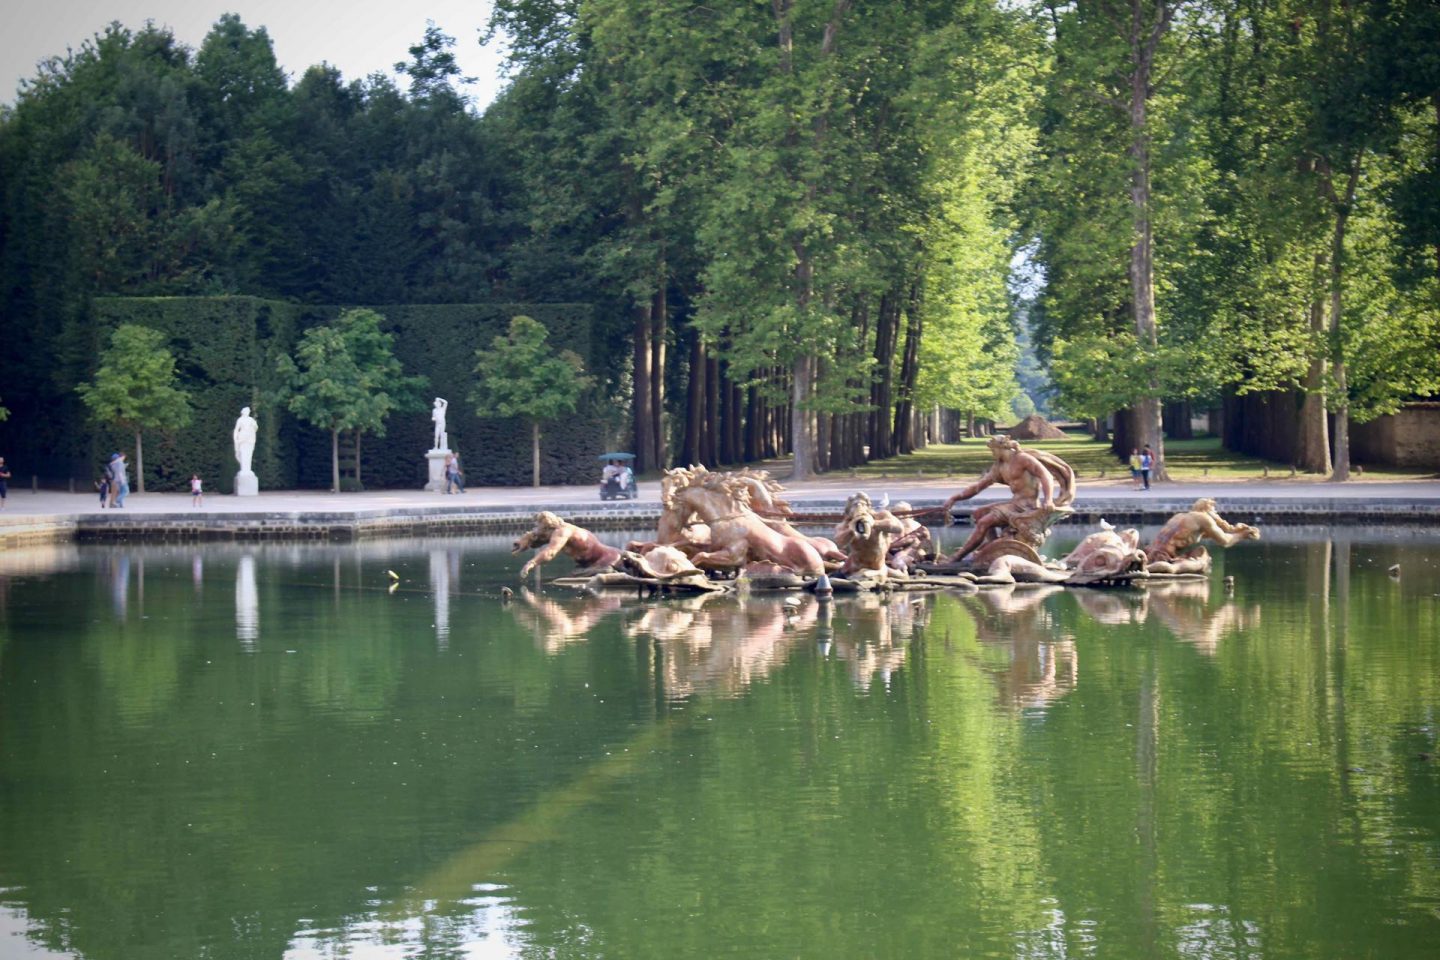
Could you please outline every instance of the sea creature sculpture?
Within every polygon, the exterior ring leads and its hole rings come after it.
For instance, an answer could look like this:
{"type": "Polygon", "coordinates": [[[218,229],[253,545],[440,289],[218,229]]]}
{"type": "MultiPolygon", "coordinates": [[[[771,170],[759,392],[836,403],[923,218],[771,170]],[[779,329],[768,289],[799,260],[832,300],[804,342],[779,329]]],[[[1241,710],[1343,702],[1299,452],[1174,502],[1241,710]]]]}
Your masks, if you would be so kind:
{"type": "Polygon", "coordinates": [[[1146,554],[1139,547],[1139,531],[1132,528],[1117,531],[1115,526],[1101,519],[1102,530],[1086,537],[1062,562],[1071,573],[1065,582],[1078,584],[1115,579],[1125,574],[1146,570],[1146,554]]]}
{"type": "Polygon", "coordinates": [[[592,532],[566,521],[550,511],[542,511],[535,515],[535,528],[513,541],[512,554],[518,554],[528,549],[537,549],[536,554],[527,561],[519,573],[523,579],[535,568],[553,560],[562,553],[572,558],[581,572],[598,572],[611,568],[620,558],[621,552],[618,548],[601,543],[592,532]]]}
{"type": "Polygon", "coordinates": [[[848,556],[840,571],[850,577],[883,580],[891,576],[904,577],[903,571],[892,569],[888,562],[892,538],[902,535],[905,531],[902,523],[887,510],[876,513],[866,493],[857,492],[848,499],[843,517],[836,528],[836,544],[843,544],[848,556]]]}
{"type": "Polygon", "coordinates": [[[1215,500],[1201,497],[1195,501],[1190,511],[1175,514],[1165,524],[1145,551],[1148,571],[1152,573],[1209,573],[1213,561],[1201,541],[1208,540],[1226,548],[1242,541],[1261,538],[1259,529],[1244,523],[1232,524],[1218,515],[1215,500]]]}
{"type": "Polygon", "coordinates": [[[726,473],[712,473],[702,466],[668,470],[661,494],[669,498],[667,509],[694,515],[710,529],[709,548],[692,554],[691,559],[701,569],[738,571],[755,562],[773,564],[803,576],[817,576],[825,571],[824,560],[814,546],[804,538],[787,535],[774,529],[755,513],[750,504],[750,485],[746,482],[726,473]]]}

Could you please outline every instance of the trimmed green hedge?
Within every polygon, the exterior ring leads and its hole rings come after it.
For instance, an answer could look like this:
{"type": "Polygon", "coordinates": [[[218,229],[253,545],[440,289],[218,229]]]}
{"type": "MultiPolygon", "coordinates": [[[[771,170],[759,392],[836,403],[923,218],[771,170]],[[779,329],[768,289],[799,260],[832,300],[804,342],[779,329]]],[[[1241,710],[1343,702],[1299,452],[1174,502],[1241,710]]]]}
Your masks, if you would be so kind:
{"type": "MultiPolygon", "coordinates": [[[[422,486],[425,480],[424,454],[433,435],[429,400],[437,395],[448,399],[447,427],[451,448],[459,451],[469,485],[527,485],[532,478],[529,426],[515,419],[478,419],[470,402],[475,352],[505,333],[512,317],[523,313],[544,324],[556,350],[569,349],[581,355],[589,369],[595,364],[591,339],[593,310],[586,304],[442,304],[374,306],[387,319],[383,328],[395,335],[396,353],[408,374],[420,373],[430,380],[423,410],[393,415],[387,422],[387,437],[363,439],[363,480],[367,486],[403,487],[422,486]]],[[[542,427],[542,481],[546,483],[591,483],[599,476],[595,456],[604,451],[605,438],[596,398],[586,397],[576,415],[542,427]]],[[[328,444],[321,462],[328,478],[328,444]]]]}
{"type": "MultiPolygon", "coordinates": [[[[157,490],[183,490],[192,471],[200,473],[210,491],[231,492],[236,468],[230,434],[241,407],[250,405],[261,427],[253,465],[263,489],[329,486],[330,435],[299,422],[279,408],[276,357],[291,351],[305,329],[329,321],[340,307],[300,305],[251,297],[102,298],[93,302],[92,356],[97,358],[113,327],[132,322],[168,333],[184,388],[190,392],[195,413],[192,424],[170,435],[146,434],[146,488],[157,490]]],[[[442,396],[450,401],[447,425],[452,447],[461,453],[469,484],[528,485],[531,467],[528,426],[517,421],[478,419],[469,401],[475,350],[504,332],[513,316],[523,313],[545,324],[557,349],[572,349],[594,367],[593,308],[582,304],[441,304],[376,306],[396,340],[396,352],[407,374],[422,374],[431,381],[423,408],[390,417],[384,437],[364,437],[362,479],[368,488],[417,488],[425,482],[424,453],[430,442],[429,397],[442,396]]],[[[542,428],[542,481],[548,483],[592,483],[597,475],[595,457],[605,447],[607,419],[596,398],[588,397],[576,415],[542,428]]],[[[134,438],[81,421],[68,425],[75,435],[89,437],[84,446],[96,471],[112,449],[132,450],[134,438]]]]}

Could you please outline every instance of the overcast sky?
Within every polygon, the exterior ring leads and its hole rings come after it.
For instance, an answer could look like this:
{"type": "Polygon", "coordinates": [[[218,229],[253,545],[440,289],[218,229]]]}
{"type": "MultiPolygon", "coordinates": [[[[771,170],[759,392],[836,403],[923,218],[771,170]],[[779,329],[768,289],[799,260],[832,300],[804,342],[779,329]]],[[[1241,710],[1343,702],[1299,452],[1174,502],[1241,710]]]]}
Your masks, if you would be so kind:
{"type": "Polygon", "coordinates": [[[500,89],[498,43],[482,48],[478,38],[491,9],[491,0],[428,0],[423,4],[362,2],[327,0],[85,0],[19,0],[8,5],[0,32],[0,102],[13,102],[20,79],[34,76],[37,62],[76,47],[115,20],[135,30],[148,19],[167,27],[184,43],[196,49],[221,13],[237,12],[249,28],[267,27],[278,61],[294,83],[307,67],[325,60],[339,68],[347,82],[380,70],[393,76],[393,63],[408,59],[408,48],[423,37],[427,18],[456,39],[455,53],[463,74],[478,78],[466,91],[480,107],[489,103],[500,89]]]}

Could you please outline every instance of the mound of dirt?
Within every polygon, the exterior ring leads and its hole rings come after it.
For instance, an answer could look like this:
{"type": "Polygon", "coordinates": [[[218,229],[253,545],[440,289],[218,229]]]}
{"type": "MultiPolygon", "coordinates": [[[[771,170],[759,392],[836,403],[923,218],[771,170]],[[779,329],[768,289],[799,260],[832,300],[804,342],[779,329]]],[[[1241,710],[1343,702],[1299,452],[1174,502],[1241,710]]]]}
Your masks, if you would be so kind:
{"type": "Polygon", "coordinates": [[[1065,439],[1066,435],[1063,431],[1051,424],[1043,417],[1038,414],[1032,414],[1005,432],[1011,437],[1018,440],[1042,440],[1065,439]]]}

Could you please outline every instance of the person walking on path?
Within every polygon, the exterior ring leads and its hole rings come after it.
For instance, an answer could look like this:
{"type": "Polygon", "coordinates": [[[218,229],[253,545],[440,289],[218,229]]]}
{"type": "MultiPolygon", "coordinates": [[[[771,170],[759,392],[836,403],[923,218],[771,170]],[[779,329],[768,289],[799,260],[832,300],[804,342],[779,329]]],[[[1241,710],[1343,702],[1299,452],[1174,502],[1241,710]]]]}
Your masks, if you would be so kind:
{"type": "Polygon", "coordinates": [[[1143,482],[1143,489],[1148,491],[1150,488],[1152,471],[1154,467],[1154,456],[1151,449],[1148,445],[1143,448],[1140,458],[1141,474],[1143,482]]]}
{"type": "Polygon", "coordinates": [[[8,498],[8,481],[11,477],[11,472],[3,457],[0,457],[0,510],[6,509],[8,498]]]}
{"type": "Polygon", "coordinates": [[[444,464],[444,485],[443,494],[448,495],[454,492],[456,469],[455,455],[452,453],[447,453],[444,464]]]}
{"type": "Polygon", "coordinates": [[[1142,459],[1138,449],[1132,448],[1132,453],[1130,456],[1129,461],[1132,483],[1132,489],[1139,490],[1141,486],[1142,477],[1141,473],[1142,467],[1142,459]]]}
{"type": "Polygon", "coordinates": [[[463,484],[463,470],[459,453],[454,453],[449,460],[447,478],[447,487],[453,484],[455,494],[461,494],[465,492],[463,484]]]}
{"type": "Polygon", "coordinates": [[[193,474],[189,481],[192,498],[192,507],[203,507],[203,483],[198,474],[193,474]]]}
{"type": "Polygon", "coordinates": [[[108,465],[102,471],[100,476],[95,482],[95,486],[99,496],[99,506],[103,509],[109,507],[110,494],[112,485],[108,465]]]}
{"type": "Polygon", "coordinates": [[[123,508],[125,499],[129,492],[128,471],[125,454],[121,452],[113,453],[109,466],[111,475],[112,499],[111,503],[113,507],[123,508]]]}

